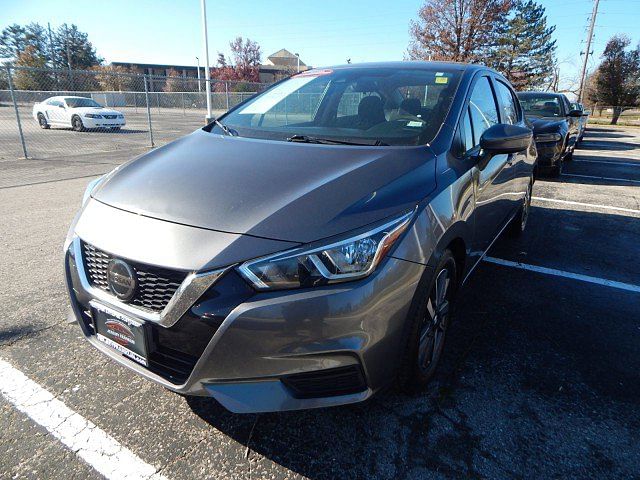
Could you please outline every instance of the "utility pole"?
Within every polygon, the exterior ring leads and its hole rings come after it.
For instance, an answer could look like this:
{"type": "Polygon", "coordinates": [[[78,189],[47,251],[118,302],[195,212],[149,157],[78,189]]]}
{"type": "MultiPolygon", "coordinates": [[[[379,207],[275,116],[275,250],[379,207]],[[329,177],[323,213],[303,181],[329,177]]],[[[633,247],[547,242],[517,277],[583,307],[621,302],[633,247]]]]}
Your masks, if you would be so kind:
{"type": "Polygon", "coordinates": [[[201,91],[201,83],[200,68],[200,64],[199,57],[196,56],[197,64],[197,71],[198,89],[199,94],[201,91]]]}
{"type": "Polygon", "coordinates": [[[65,22],[65,44],[66,48],[67,62],[69,78],[69,89],[73,90],[74,89],[72,77],[71,56],[69,44],[68,26],[65,22]]]}
{"type": "Polygon", "coordinates": [[[207,111],[206,122],[208,123],[213,120],[212,114],[211,101],[211,86],[210,71],[208,47],[207,21],[206,14],[206,0],[201,0],[202,20],[203,32],[203,36],[205,59],[205,76],[207,104],[207,111]]]}
{"type": "Polygon", "coordinates": [[[591,46],[594,30],[597,13],[599,4],[599,0],[594,0],[593,10],[591,16],[590,24],[588,34],[586,50],[580,78],[580,84],[578,98],[578,103],[582,103],[583,100],[588,61],[591,50],[591,46]]]}
{"type": "Polygon", "coordinates": [[[58,62],[56,62],[56,56],[53,43],[53,39],[51,27],[49,21],[47,25],[48,29],[49,47],[51,59],[52,67],[54,70],[54,75],[56,83],[58,90],[60,89],[60,82],[58,77],[57,66],[58,62]]]}

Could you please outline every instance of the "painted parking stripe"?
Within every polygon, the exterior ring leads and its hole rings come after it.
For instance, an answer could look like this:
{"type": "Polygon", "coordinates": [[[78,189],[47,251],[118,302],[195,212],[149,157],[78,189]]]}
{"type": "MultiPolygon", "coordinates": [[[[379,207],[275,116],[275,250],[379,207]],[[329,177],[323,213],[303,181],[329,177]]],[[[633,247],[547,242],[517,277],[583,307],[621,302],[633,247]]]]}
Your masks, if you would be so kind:
{"type": "Polygon", "coordinates": [[[633,292],[640,293],[640,285],[630,284],[592,276],[585,275],[544,267],[506,260],[488,256],[483,259],[487,262],[499,265],[555,276],[566,278],[599,285],[633,292]]]}
{"type": "Polygon", "coordinates": [[[97,426],[69,408],[50,393],[5,361],[0,359],[0,394],[14,406],[44,428],[52,435],[98,472],[108,479],[166,480],[155,467],[146,463],[97,426]]]}
{"type": "Polygon", "coordinates": [[[626,182],[635,183],[640,183],[640,180],[633,180],[614,177],[594,176],[590,175],[586,175],[566,173],[562,173],[561,175],[567,177],[571,177],[586,178],[602,180],[614,181],[628,183],[626,182]]]}
{"type": "Polygon", "coordinates": [[[547,202],[556,203],[579,206],[590,208],[616,211],[628,213],[639,214],[640,216],[640,210],[618,207],[580,202],[563,200],[532,196],[532,200],[547,202]]]}
{"type": "Polygon", "coordinates": [[[592,160],[574,159],[573,162],[576,163],[584,163],[605,164],[623,166],[627,166],[640,167],[640,161],[636,162],[620,162],[616,161],[598,160],[592,160]]]}

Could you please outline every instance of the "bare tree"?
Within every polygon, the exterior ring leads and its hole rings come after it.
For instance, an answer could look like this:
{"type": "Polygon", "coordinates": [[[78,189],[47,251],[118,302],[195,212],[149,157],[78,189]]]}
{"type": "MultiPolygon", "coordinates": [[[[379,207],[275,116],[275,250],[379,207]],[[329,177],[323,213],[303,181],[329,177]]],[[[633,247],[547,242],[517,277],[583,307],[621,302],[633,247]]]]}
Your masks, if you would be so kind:
{"type": "Polygon", "coordinates": [[[234,64],[237,68],[245,68],[258,66],[261,62],[261,49],[258,43],[247,38],[246,40],[239,36],[230,43],[230,47],[234,64]]]}
{"type": "Polygon", "coordinates": [[[595,81],[595,91],[593,95],[599,104],[612,106],[613,110],[611,124],[615,125],[625,108],[636,106],[640,101],[640,46],[628,51],[630,40],[626,35],[616,35],[609,40],[605,48],[595,81]]]}
{"type": "Polygon", "coordinates": [[[501,26],[504,25],[511,8],[512,0],[427,0],[418,12],[419,20],[410,22],[410,32],[412,40],[407,53],[409,58],[415,60],[443,60],[463,62],[480,62],[488,50],[496,45],[501,26]]]}

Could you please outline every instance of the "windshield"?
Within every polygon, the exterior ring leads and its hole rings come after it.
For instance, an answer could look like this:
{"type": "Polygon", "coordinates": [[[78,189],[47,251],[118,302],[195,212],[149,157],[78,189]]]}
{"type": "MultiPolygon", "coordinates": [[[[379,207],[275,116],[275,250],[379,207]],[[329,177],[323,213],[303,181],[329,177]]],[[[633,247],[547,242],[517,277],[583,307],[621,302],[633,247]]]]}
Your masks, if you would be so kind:
{"type": "MultiPolygon", "coordinates": [[[[231,133],[246,137],[298,141],[324,139],[364,145],[417,145],[430,142],[436,135],[449,109],[459,81],[461,70],[446,69],[436,65],[431,69],[369,68],[354,68],[314,70],[297,75],[274,86],[223,117],[220,121],[231,133]]],[[[218,123],[211,131],[221,134],[225,132],[218,123]]]]}
{"type": "Polygon", "coordinates": [[[102,108],[102,106],[93,100],[89,98],[65,98],[65,101],[68,107],[72,108],[85,107],[91,107],[102,108]]]}
{"type": "Polygon", "coordinates": [[[526,115],[530,115],[544,117],[558,117],[562,115],[560,102],[557,97],[549,95],[532,95],[529,94],[525,95],[518,95],[522,107],[526,115]]]}

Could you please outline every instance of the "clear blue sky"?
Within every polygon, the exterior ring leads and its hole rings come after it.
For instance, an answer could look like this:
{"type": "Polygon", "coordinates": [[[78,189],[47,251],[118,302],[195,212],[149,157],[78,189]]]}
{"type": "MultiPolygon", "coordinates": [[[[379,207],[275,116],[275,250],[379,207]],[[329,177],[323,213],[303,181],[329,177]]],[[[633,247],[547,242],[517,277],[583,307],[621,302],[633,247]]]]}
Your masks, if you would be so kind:
{"type": "MultiPolygon", "coordinates": [[[[261,46],[265,57],[281,48],[300,53],[301,59],[310,65],[319,66],[343,63],[348,57],[354,62],[402,59],[409,41],[408,26],[410,19],[414,18],[423,0],[335,0],[315,1],[293,0],[207,0],[208,14],[210,59],[214,63],[218,51],[228,52],[228,41],[238,35],[256,40],[261,46]]],[[[195,65],[197,55],[203,63],[201,32],[200,0],[111,0],[105,1],[39,0],[0,0],[0,29],[11,23],[51,22],[53,28],[64,22],[76,24],[86,32],[101,56],[107,61],[195,65]]],[[[558,58],[561,63],[561,75],[567,79],[578,76],[580,61],[579,52],[584,49],[588,17],[592,7],[592,0],[540,0],[547,10],[549,23],[557,25],[558,58]]],[[[615,33],[627,33],[635,45],[640,39],[640,0],[601,0],[597,23],[592,66],[596,63],[608,38],[615,33]]]]}

